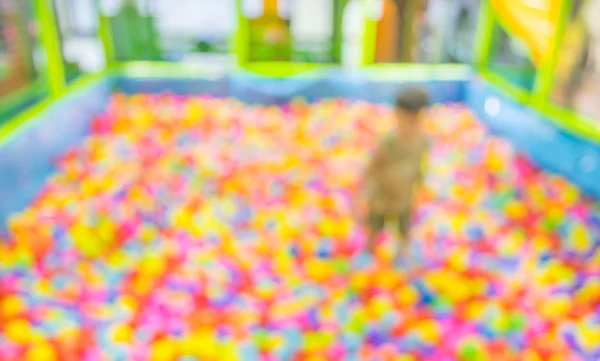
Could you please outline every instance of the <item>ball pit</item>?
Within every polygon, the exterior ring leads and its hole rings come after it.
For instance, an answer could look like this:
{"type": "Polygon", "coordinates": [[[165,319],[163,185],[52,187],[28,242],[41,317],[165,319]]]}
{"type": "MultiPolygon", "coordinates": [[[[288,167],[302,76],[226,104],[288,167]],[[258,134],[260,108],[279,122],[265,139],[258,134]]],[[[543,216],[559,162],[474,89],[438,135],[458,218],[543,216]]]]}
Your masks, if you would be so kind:
{"type": "Polygon", "coordinates": [[[374,258],[362,254],[365,238],[353,215],[352,198],[359,173],[378,135],[392,125],[392,111],[384,106],[334,99],[308,104],[299,99],[282,106],[249,106],[235,100],[207,96],[152,95],[114,96],[106,113],[93,122],[89,138],[57,160],[58,169],[29,208],[9,219],[9,237],[0,243],[0,358],[7,361],[20,360],[387,360],[532,360],[597,361],[600,357],[600,207],[562,178],[539,171],[501,139],[492,136],[460,105],[437,106],[428,113],[426,128],[433,143],[424,190],[419,192],[410,263],[399,268],[395,262],[393,235],[384,235],[374,258]]]}

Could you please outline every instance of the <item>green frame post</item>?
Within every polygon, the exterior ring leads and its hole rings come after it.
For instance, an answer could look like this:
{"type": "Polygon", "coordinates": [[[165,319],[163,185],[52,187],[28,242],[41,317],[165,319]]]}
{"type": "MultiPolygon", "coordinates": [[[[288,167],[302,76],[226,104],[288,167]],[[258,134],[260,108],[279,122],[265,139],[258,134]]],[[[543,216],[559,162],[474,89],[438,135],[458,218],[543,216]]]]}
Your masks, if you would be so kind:
{"type": "Polygon", "coordinates": [[[375,60],[376,45],[377,39],[377,28],[378,20],[373,18],[371,10],[374,7],[373,0],[362,0],[362,4],[364,8],[365,18],[363,40],[363,49],[362,66],[366,66],[374,64],[375,60]]]}
{"type": "Polygon", "coordinates": [[[115,55],[115,51],[113,39],[112,34],[111,22],[109,18],[103,13],[101,4],[100,3],[101,0],[94,0],[94,4],[98,17],[98,35],[104,48],[106,67],[112,66],[116,60],[115,55]]]}
{"type": "Polygon", "coordinates": [[[334,0],[333,3],[334,8],[333,21],[333,27],[334,25],[333,34],[333,45],[334,63],[338,63],[341,64],[343,60],[342,57],[342,52],[344,37],[343,19],[346,8],[350,2],[350,0],[334,0]]]}
{"type": "Polygon", "coordinates": [[[35,10],[40,28],[41,42],[45,51],[47,60],[45,69],[51,98],[56,98],[63,94],[66,89],[65,64],[64,63],[61,50],[61,43],[56,20],[55,12],[50,0],[33,0],[35,10]]]}
{"type": "Polygon", "coordinates": [[[244,16],[242,0],[236,0],[237,26],[236,32],[234,36],[233,43],[233,47],[234,52],[237,62],[238,66],[242,67],[248,63],[250,54],[249,51],[249,20],[244,16]]]}
{"type": "MultiPolygon", "coordinates": [[[[477,35],[475,41],[473,59],[474,66],[478,73],[499,88],[504,92],[523,104],[530,102],[531,94],[530,92],[518,86],[513,84],[499,75],[489,70],[489,62],[498,37],[496,31],[500,23],[490,3],[490,0],[482,0],[481,4],[479,21],[477,29],[477,35]]],[[[509,32],[509,28],[504,30],[509,32]]]]}
{"type": "Polygon", "coordinates": [[[400,62],[407,63],[411,63],[415,61],[413,58],[412,53],[413,47],[417,36],[417,32],[414,25],[415,23],[415,17],[417,10],[417,1],[408,1],[404,3],[404,9],[399,9],[403,14],[408,15],[401,19],[401,27],[402,27],[400,56],[400,62]]]}
{"type": "Polygon", "coordinates": [[[489,0],[482,0],[481,4],[479,22],[477,28],[474,53],[473,57],[474,61],[474,65],[477,70],[481,72],[485,71],[487,67],[491,52],[491,48],[493,43],[494,37],[495,17],[489,0]]]}
{"type": "Polygon", "coordinates": [[[543,60],[538,69],[537,72],[532,94],[532,100],[539,103],[549,102],[550,94],[551,94],[555,79],[555,68],[557,64],[561,45],[567,22],[573,6],[573,0],[562,0],[559,16],[551,46],[551,52],[547,58],[543,60]]]}

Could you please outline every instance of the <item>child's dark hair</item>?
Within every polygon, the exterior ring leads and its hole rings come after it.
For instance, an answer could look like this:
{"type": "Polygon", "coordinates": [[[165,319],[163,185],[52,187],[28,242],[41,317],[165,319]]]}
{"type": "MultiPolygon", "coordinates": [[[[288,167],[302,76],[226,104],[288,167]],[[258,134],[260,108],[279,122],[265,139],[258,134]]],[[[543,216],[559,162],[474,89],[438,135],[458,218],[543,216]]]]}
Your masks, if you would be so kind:
{"type": "Polygon", "coordinates": [[[430,99],[428,94],[423,88],[414,86],[412,87],[408,87],[402,90],[398,95],[396,99],[396,108],[404,110],[410,112],[417,113],[422,110],[429,106],[430,99]]]}

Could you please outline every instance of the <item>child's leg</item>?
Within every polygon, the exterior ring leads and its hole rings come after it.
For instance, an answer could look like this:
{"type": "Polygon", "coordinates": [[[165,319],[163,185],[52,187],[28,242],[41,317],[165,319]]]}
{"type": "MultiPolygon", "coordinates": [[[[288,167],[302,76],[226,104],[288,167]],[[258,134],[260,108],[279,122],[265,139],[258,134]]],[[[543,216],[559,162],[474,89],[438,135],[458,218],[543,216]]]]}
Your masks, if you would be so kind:
{"type": "Polygon", "coordinates": [[[369,252],[374,253],[376,244],[375,245],[376,238],[383,229],[385,225],[385,217],[382,215],[374,214],[370,213],[368,217],[368,241],[367,246],[369,252]]]}
{"type": "Polygon", "coordinates": [[[405,212],[400,215],[398,220],[399,242],[399,252],[401,257],[405,257],[408,255],[409,243],[409,238],[411,218],[411,212],[405,212]]]}

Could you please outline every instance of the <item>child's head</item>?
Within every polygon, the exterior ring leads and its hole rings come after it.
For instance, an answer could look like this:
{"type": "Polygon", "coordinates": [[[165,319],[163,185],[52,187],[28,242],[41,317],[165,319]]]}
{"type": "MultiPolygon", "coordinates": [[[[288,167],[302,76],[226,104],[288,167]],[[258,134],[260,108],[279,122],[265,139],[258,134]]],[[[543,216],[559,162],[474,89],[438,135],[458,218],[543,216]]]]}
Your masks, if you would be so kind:
{"type": "Polygon", "coordinates": [[[420,127],[420,123],[422,111],[428,107],[429,103],[429,97],[427,93],[423,88],[417,87],[408,87],[401,91],[396,100],[396,110],[397,125],[404,131],[412,132],[420,127]]]}

